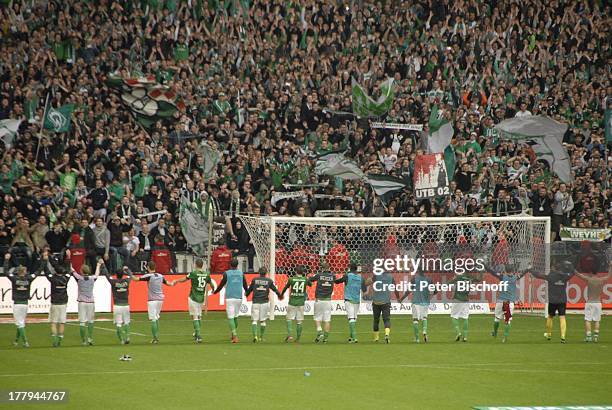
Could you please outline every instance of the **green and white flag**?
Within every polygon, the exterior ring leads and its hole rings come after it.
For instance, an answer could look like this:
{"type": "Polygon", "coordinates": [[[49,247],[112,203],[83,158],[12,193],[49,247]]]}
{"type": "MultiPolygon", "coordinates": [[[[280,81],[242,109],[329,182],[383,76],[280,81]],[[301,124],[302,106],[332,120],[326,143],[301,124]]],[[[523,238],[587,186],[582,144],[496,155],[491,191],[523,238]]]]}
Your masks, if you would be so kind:
{"type": "Polygon", "coordinates": [[[216,175],[216,170],[221,158],[219,152],[214,148],[209,145],[208,141],[204,140],[199,144],[198,151],[204,158],[204,168],[203,170],[205,178],[209,178],[216,175]]]}
{"type": "Polygon", "coordinates": [[[208,241],[208,219],[204,210],[206,207],[202,205],[199,200],[194,203],[190,203],[184,196],[181,200],[179,215],[179,220],[182,232],[187,242],[196,254],[202,255],[206,249],[208,241]]]}
{"type": "Polygon", "coordinates": [[[427,152],[431,154],[444,152],[446,148],[450,143],[453,135],[453,129],[451,124],[447,119],[442,116],[442,113],[437,105],[435,105],[431,112],[429,120],[429,134],[427,140],[427,152]]]}
{"type": "Polygon", "coordinates": [[[366,176],[359,167],[357,163],[347,158],[342,153],[330,153],[320,156],[317,160],[315,168],[315,173],[318,175],[328,175],[337,177],[348,180],[357,180],[362,179],[366,176]]]}
{"type": "Polygon", "coordinates": [[[562,142],[568,125],[560,123],[546,116],[526,116],[507,119],[496,125],[495,128],[498,129],[502,137],[521,141],[530,147],[536,159],[547,163],[550,169],[565,183],[572,181],[571,172],[571,165],[568,153],[562,142]]]}
{"type": "Polygon", "coordinates": [[[0,120],[0,140],[4,143],[6,148],[10,147],[16,136],[20,125],[23,120],[6,119],[4,120],[0,120]]]}
{"type": "Polygon", "coordinates": [[[385,175],[371,174],[365,179],[369,183],[376,194],[378,196],[386,203],[390,200],[393,194],[397,193],[410,186],[404,180],[394,177],[385,175]]]}
{"type": "Polygon", "coordinates": [[[170,87],[158,83],[154,76],[131,78],[123,78],[115,75],[111,75],[106,82],[107,85],[121,93],[121,98],[124,105],[128,107],[136,119],[144,128],[149,129],[153,127],[158,121],[167,121],[173,123],[176,119],[176,114],[181,111],[185,111],[185,105],[174,90],[170,87]]]}
{"type": "Polygon", "coordinates": [[[384,115],[392,107],[395,95],[394,79],[390,78],[388,79],[380,85],[380,95],[376,101],[371,97],[367,95],[366,91],[362,86],[358,84],[356,80],[352,77],[352,96],[353,112],[357,117],[361,118],[378,117],[384,115]]]}
{"type": "Polygon", "coordinates": [[[51,107],[47,111],[45,115],[44,122],[44,129],[46,129],[57,133],[68,132],[71,127],[71,118],[75,107],[74,104],[66,104],[56,109],[51,107]]]}

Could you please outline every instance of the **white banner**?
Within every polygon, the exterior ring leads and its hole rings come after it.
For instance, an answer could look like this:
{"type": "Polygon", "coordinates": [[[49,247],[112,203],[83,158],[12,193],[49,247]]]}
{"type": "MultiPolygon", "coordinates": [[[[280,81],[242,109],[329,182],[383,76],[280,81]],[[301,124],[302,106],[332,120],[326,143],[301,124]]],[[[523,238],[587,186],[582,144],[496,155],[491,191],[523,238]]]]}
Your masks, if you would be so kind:
{"type": "MultiPolygon", "coordinates": [[[[32,283],[31,288],[30,299],[28,305],[28,313],[48,313],[51,305],[51,295],[50,282],[44,277],[37,277],[32,283]]],[[[96,281],[94,287],[95,308],[96,312],[111,312],[111,287],[106,277],[101,276],[96,281]]],[[[13,304],[12,299],[12,288],[10,280],[5,277],[0,277],[0,314],[8,314],[12,313],[13,304]]],[[[74,313],[78,312],[77,296],[78,292],[76,280],[72,277],[68,284],[68,297],[67,312],[74,313]]]]}
{"type": "MultiPolygon", "coordinates": [[[[450,315],[451,309],[451,304],[447,303],[432,303],[429,307],[429,314],[443,314],[450,315]]],[[[412,314],[411,303],[391,303],[391,314],[412,314]]],[[[471,314],[486,314],[491,313],[488,303],[470,303],[469,310],[471,314]]],[[[332,315],[346,315],[345,302],[342,300],[332,300],[332,315]]],[[[284,316],[287,310],[288,296],[283,299],[276,302],[275,309],[275,316],[284,316]]],[[[372,315],[371,301],[365,301],[360,304],[359,315],[372,315]]],[[[252,302],[248,301],[243,301],[240,310],[241,316],[250,316],[252,302]]],[[[306,301],[304,311],[305,315],[313,315],[314,311],[314,301],[306,301]]]]}
{"type": "Polygon", "coordinates": [[[423,124],[410,124],[394,123],[372,122],[370,126],[376,129],[398,129],[402,130],[423,131],[423,124]]]}

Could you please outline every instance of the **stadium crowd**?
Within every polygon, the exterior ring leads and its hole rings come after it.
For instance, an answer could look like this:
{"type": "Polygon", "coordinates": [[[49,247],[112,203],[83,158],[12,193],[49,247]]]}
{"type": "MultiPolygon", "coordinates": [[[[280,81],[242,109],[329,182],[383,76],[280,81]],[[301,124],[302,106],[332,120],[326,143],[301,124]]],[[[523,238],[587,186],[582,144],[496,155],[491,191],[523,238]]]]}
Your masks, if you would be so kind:
{"type": "MultiPolygon", "coordinates": [[[[321,209],[354,209],[356,216],[501,216],[525,212],[553,217],[553,226],[609,227],[610,204],[607,177],[610,166],[604,135],[604,114],[611,89],[609,70],[610,44],[606,27],[610,26],[610,6],[598,1],[376,1],[144,0],[140,1],[0,0],[0,119],[23,119],[17,137],[3,144],[0,174],[0,254],[17,244],[33,255],[47,247],[59,253],[71,239],[84,242],[89,257],[108,256],[112,248],[127,258],[161,243],[175,252],[187,249],[177,218],[181,198],[210,198],[216,212],[310,216],[321,209]],[[409,182],[433,104],[440,105],[453,122],[452,144],[457,164],[449,196],[420,202],[409,189],[383,204],[364,182],[333,180],[326,186],[314,171],[315,155],[342,149],[367,173],[394,175],[409,182]],[[505,118],[543,114],[570,125],[563,141],[571,157],[573,182],[565,184],[515,142],[500,139],[493,126],[505,118]],[[176,114],[143,128],[107,82],[111,74],[131,79],[153,75],[158,83],[171,87],[182,101],[176,114]],[[351,116],[351,77],[377,96],[377,86],[388,77],[396,78],[396,97],[385,121],[425,125],[424,132],[372,129],[368,121],[351,116]],[[64,133],[40,132],[47,96],[49,107],[75,104],[71,130],[64,133]],[[198,147],[203,140],[219,152],[220,162],[210,175],[205,175],[205,159],[198,147]],[[271,201],[273,192],[301,189],[307,194],[304,199],[271,201]],[[321,192],[335,197],[314,198],[321,192]],[[142,218],[137,215],[168,210],[142,218]]],[[[248,234],[234,224],[227,242],[236,251],[250,248],[248,234]]]]}

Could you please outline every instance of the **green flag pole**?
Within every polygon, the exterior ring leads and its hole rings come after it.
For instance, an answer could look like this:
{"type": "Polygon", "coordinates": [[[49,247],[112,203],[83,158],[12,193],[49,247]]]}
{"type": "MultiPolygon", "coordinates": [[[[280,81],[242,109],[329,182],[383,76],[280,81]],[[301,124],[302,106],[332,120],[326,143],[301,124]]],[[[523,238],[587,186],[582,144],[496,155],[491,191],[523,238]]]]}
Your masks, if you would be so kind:
{"type": "Polygon", "coordinates": [[[38,140],[36,153],[35,158],[35,163],[37,163],[38,155],[39,155],[40,143],[42,137],[42,133],[44,128],[44,121],[46,116],[48,104],[49,97],[49,93],[47,93],[45,104],[43,112],[43,115],[40,122],[40,127],[38,135],[38,140]]]}

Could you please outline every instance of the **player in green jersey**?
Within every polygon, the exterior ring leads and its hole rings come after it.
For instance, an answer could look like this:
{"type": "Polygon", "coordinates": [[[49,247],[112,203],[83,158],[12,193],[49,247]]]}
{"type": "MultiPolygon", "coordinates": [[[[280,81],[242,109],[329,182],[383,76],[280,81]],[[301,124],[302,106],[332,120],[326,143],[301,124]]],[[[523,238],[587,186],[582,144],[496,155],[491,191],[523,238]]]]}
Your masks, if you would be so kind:
{"type": "Polygon", "coordinates": [[[286,321],[287,319],[287,337],[285,338],[285,342],[293,341],[292,330],[292,322],[296,320],[296,337],[295,341],[299,343],[302,332],[302,323],[304,319],[304,307],[307,296],[306,289],[306,279],[303,266],[296,267],[296,272],[295,276],[291,277],[281,292],[281,297],[289,289],[291,289],[290,296],[287,308],[286,321]]]}
{"type": "Polygon", "coordinates": [[[467,343],[468,331],[469,307],[469,284],[475,279],[466,274],[457,274],[450,282],[453,286],[454,294],[451,303],[451,319],[456,335],[455,341],[458,342],[462,340],[467,343]],[[459,319],[463,320],[462,331],[461,329],[459,319]]]}
{"type": "Polygon", "coordinates": [[[193,336],[196,343],[202,343],[201,330],[201,318],[202,308],[207,309],[207,287],[210,286],[214,293],[214,287],[209,273],[204,271],[203,268],[204,263],[202,259],[197,259],[195,263],[196,269],[186,276],[185,277],[172,282],[172,284],[181,283],[191,280],[191,290],[188,298],[189,312],[192,317],[193,321],[194,332],[193,336]]]}

